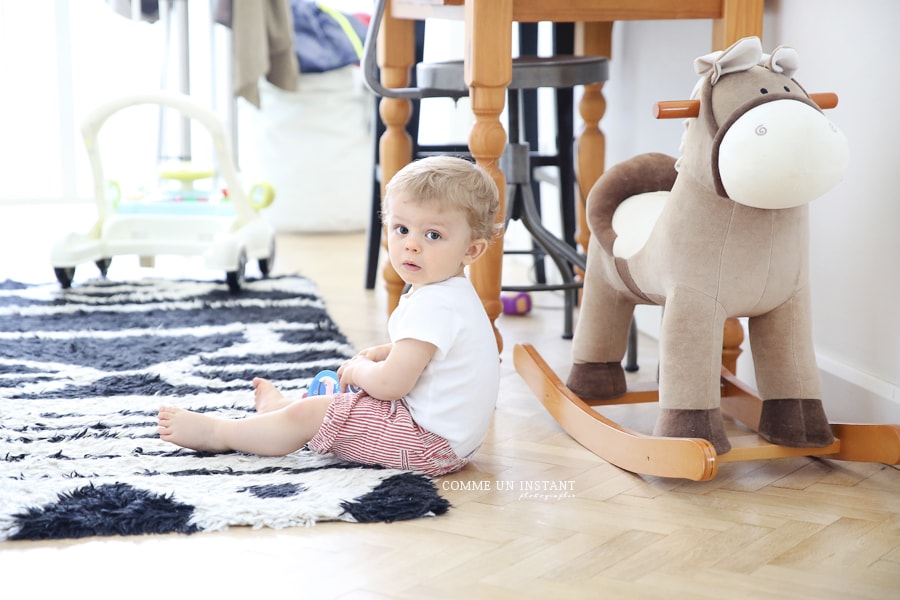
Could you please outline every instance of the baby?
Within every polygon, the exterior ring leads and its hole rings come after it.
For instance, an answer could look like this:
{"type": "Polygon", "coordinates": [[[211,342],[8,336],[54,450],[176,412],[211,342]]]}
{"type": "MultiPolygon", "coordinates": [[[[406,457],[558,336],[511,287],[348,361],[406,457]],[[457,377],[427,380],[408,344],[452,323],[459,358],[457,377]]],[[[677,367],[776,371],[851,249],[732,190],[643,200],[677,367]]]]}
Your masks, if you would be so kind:
{"type": "Polygon", "coordinates": [[[464,270],[484,254],[493,238],[499,203],[496,184],[482,168],[461,158],[438,156],[415,161],[402,169],[389,181],[383,207],[390,263],[409,288],[388,321],[390,343],[366,349],[344,363],[338,370],[341,393],[289,400],[267,379],[254,378],[256,414],[243,419],[227,419],[164,406],[158,412],[159,437],[176,445],[208,452],[238,451],[269,456],[286,455],[306,446],[317,453],[332,453],[343,460],[413,470],[438,477],[462,468],[481,445],[489,428],[499,389],[499,356],[493,329],[479,299],[464,270]],[[363,391],[348,392],[350,385],[363,391]]]}

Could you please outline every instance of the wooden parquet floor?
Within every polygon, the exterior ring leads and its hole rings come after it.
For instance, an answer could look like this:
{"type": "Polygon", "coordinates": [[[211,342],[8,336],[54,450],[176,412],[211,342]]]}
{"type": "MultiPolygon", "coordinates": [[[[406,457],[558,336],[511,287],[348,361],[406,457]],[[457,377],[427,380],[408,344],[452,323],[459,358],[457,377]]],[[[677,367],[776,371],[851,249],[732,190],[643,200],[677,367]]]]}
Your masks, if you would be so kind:
{"type": "MultiPolygon", "coordinates": [[[[323,523],[313,527],[277,531],[240,529],[214,534],[76,540],[48,543],[0,543],[0,596],[44,598],[79,592],[102,598],[275,597],[365,599],[588,599],[605,598],[900,599],[900,470],[882,465],[800,458],[722,464],[715,480],[698,482],[638,476],[608,465],[564,434],[512,368],[512,344],[523,341],[532,342],[562,375],[568,364],[568,342],[561,340],[562,314],[550,296],[528,317],[502,317],[501,327],[505,337],[502,389],[491,435],[469,467],[436,483],[454,507],[443,517],[388,524],[323,523]]],[[[384,340],[384,293],[363,291],[364,235],[334,236],[286,236],[280,241],[277,271],[302,273],[318,281],[335,319],[358,347],[384,340]]],[[[656,370],[653,342],[641,339],[638,377],[651,377],[656,370]]],[[[621,415],[638,423],[652,422],[652,414],[621,415]]],[[[15,277],[9,268],[1,277],[15,277]]]]}

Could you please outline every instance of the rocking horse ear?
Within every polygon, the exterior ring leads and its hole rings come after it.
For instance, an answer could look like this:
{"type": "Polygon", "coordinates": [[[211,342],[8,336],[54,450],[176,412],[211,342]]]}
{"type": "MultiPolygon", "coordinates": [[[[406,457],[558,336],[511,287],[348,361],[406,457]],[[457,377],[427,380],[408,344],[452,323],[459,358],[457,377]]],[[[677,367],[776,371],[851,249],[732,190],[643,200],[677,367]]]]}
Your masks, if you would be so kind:
{"type": "Polygon", "coordinates": [[[747,37],[736,42],[726,50],[714,52],[695,59],[694,64],[695,72],[701,76],[709,74],[710,84],[715,85],[720,77],[726,74],[739,71],[744,71],[759,64],[762,53],[761,43],[759,37],[747,37]]]}
{"type": "Polygon", "coordinates": [[[774,72],[783,74],[790,78],[795,74],[799,67],[799,56],[794,48],[787,46],[779,46],[769,55],[763,55],[763,59],[760,64],[765,67],[774,72]]]}

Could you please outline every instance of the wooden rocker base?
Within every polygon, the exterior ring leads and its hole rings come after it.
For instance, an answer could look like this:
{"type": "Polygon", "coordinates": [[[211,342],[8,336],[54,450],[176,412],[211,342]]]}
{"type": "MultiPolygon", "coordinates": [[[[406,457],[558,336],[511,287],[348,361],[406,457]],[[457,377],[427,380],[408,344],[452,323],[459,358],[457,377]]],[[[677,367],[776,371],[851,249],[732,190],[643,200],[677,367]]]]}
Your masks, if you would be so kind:
{"type": "MultiPolygon", "coordinates": [[[[712,444],[706,439],[658,437],[638,433],[605,417],[591,407],[659,401],[657,388],[633,389],[620,399],[603,402],[586,402],[569,390],[530,344],[514,346],[514,364],[517,371],[564,430],[579,443],[611,464],[634,473],[699,481],[715,478],[719,463],[802,456],[814,456],[847,461],[876,462],[893,465],[900,464],[900,425],[864,424],[830,424],[837,440],[825,448],[795,448],[772,444],[755,435],[732,440],[732,450],[722,455],[717,454],[712,444]]],[[[758,428],[762,399],[724,367],[722,373],[722,412],[756,432],[758,428]]]]}

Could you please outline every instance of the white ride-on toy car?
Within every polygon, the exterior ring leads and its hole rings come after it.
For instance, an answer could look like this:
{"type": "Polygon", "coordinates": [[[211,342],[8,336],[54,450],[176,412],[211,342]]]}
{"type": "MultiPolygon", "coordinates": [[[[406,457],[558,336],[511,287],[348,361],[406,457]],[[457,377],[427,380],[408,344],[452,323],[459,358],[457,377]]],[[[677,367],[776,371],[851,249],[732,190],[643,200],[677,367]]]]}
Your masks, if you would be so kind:
{"type": "Polygon", "coordinates": [[[83,122],[82,131],[92,170],[98,215],[96,223],[87,233],[71,233],[53,246],[51,260],[57,278],[63,289],[71,286],[76,266],[84,262],[94,262],[104,277],[113,257],[123,255],[138,255],[143,266],[152,266],[155,257],[162,255],[202,255],[207,268],[224,272],[229,290],[234,293],[240,292],[247,261],[256,259],[262,276],[267,276],[273,264],[275,249],[275,235],[273,227],[258,212],[273,201],[274,191],[269,184],[256,184],[245,193],[233,161],[223,124],[214,113],[198,105],[183,94],[161,92],[126,97],[108,103],[94,110],[83,122]],[[108,118],[125,107],[154,104],[172,108],[203,125],[212,138],[214,157],[217,169],[198,170],[185,163],[160,173],[160,182],[171,185],[124,197],[118,184],[105,178],[98,142],[99,131],[108,118]],[[224,190],[195,190],[194,181],[221,178],[224,190]]]}

